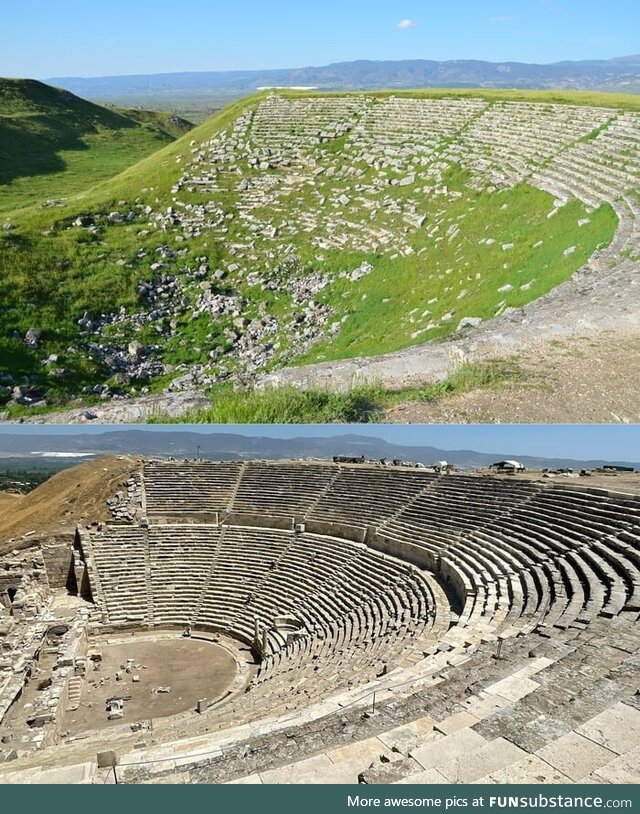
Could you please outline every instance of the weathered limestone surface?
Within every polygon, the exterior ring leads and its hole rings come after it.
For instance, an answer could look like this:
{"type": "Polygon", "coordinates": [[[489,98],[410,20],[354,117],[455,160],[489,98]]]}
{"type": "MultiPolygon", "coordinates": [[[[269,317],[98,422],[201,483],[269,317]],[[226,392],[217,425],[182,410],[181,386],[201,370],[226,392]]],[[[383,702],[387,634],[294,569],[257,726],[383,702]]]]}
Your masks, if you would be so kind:
{"type": "Polygon", "coordinates": [[[154,417],[161,416],[177,418],[193,410],[203,409],[210,406],[210,401],[203,393],[196,391],[109,401],[95,407],[48,413],[40,416],[25,417],[13,423],[60,424],[85,424],[89,423],[104,424],[132,423],[145,422],[154,417]]]}

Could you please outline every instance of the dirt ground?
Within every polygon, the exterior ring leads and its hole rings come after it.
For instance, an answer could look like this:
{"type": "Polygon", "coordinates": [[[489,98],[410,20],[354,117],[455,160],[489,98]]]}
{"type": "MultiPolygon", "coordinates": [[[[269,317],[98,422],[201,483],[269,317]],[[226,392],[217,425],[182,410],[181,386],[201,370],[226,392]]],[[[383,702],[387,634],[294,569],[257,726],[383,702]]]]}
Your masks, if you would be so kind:
{"type": "Polygon", "coordinates": [[[516,358],[525,380],[444,397],[435,402],[425,403],[410,402],[389,409],[382,420],[388,423],[640,423],[640,337],[635,335],[601,334],[596,337],[535,344],[526,355],[516,358]]]}
{"type": "Polygon", "coordinates": [[[79,709],[65,715],[64,728],[72,734],[168,716],[195,709],[198,699],[214,700],[224,693],[236,676],[237,668],[236,661],[229,651],[211,642],[194,639],[182,638],[176,633],[175,637],[144,640],[133,637],[130,641],[122,640],[112,644],[98,641],[91,643],[91,649],[98,649],[102,654],[100,669],[95,672],[90,664],[83,686],[79,709]],[[106,702],[109,697],[132,696],[124,705],[124,718],[108,721],[106,713],[106,702]],[[116,681],[116,674],[128,659],[133,659],[135,666],[131,674],[124,673],[122,681],[116,681]],[[154,693],[157,687],[170,687],[169,693],[154,693]],[[133,674],[140,675],[140,682],[134,683],[132,679],[133,674]]]}
{"type": "Polygon", "coordinates": [[[540,481],[549,484],[555,483],[571,487],[586,489],[601,489],[625,494],[640,495],[640,473],[611,473],[603,474],[595,472],[588,476],[580,476],[577,472],[569,475],[547,475],[537,471],[529,470],[518,476],[497,475],[488,470],[476,470],[482,474],[489,474],[498,479],[507,479],[511,481],[515,479],[540,481]]]}
{"type": "Polygon", "coordinates": [[[17,508],[23,496],[18,494],[2,491],[0,491],[0,513],[6,510],[13,510],[17,508]]]}

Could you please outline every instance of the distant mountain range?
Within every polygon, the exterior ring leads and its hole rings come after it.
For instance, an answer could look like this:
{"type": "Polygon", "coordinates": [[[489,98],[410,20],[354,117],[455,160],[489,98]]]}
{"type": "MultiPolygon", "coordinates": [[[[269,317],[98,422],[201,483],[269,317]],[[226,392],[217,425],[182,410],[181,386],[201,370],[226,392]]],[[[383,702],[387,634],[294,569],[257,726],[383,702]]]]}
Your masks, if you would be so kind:
{"type": "MultiPolygon", "coordinates": [[[[484,453],[471,450],[445,450],[429,446],[404,446],[390,443],[382,439],[353,433],[331,437],[316,437],[302,436],[289,439],[244,436],[240,434],[223,432],[208,433],[177,431],[114,430],[97,434],[47,435],[0,434],[0,466],[9,459],[50,460],[62,465],[62,460],[51,453],[134,454],[153,456],[195,457],[198,452],[201,457],[218,460],[280,459],[287,458],[330,458],[335,455],[364,456],[368,459],[393,458],[430,464],[437,460],[446,460],[460,468],[469,469],[484,467],[498,460],[515,458],[531,469],[570,467],[575,469],[596,467],[608,462],[640,468],[640,463],[598,460],[577,460],[566,458],[546,458],[518,454],[518,449],[484,453]]],[[[84,458],[68,459],[68,465],[79,462],[84,458]]]]}
{"type": "Polygon", "coordinates": [[[490,62],[474,60],[455,60],[443,61],[421,60],[381,61],[362,60],[332,64],[328,66],[250,71],[192,72],[86,78],[74,77],[56,77],[45,80],[49,83],[90,99],[105,101],[141,100],[148,96],[187,94],[191,98],[213,96],[238,97],[252,93],[261,87],[286,86],[312,87],[322,90],[359,90],[432,87],[595,90],[640,93],[640,54],[606,60],[566,61],[548,64],[532,64],[516,62],[490,62]]]}

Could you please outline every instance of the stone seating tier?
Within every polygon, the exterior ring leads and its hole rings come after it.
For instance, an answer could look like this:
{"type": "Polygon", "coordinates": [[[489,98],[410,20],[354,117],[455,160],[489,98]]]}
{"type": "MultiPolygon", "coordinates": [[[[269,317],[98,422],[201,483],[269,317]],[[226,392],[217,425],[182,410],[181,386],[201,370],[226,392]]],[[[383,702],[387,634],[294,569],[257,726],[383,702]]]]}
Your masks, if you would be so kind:
{"type": "Polygon", "coordinates": [[[96,600],[107,624],[149,627],[187,627],[224,632],[254,646],[255,624],[267,631],[267,647],[256,683],[271,679],[277,668],[304,671],[309,659],[325,659],[329,663],[348,663],[349,653],[356,652],[353,662],[368,680],[382,653],[399,658],[416,637],[428,634],[436,616],[432,591],[418,569],[359,544],[313,534],[295,534],[290,531],[244,527],[169,524],[153,526],[147,529],[113,526],[82,533],[81,543],[96,600]],[[276,618],[288,615],[298,620],[299,628],[291,638],[277,629],[276,618]]]}
{"type": "MultiPolygon", "coordinates": [[[[189,463],[203,477],[185,485],[157,472],[171,463],[144,470],[146,502],[158,483],[169,484],[165,506],[170,507],[170,488],[203,492],[194,497],[199,510],[190,516],[185,502],[185,523],[162,523],[150,513],[150,528],[107,528],[91,534],[85,552],[95,597],[105,619],[114,624],[191,626],[223,631],[251,644],[256,618],[268,634],[259,670],[251,688],[253,703],[290,707],[406,665],[435,658],[441,647],[451,648],[451,658],[489,637],[527,636],[535,631],[561,631],[638,611],[640,596],[640,502],[621,495],[549,482],[464,475],[441,476],[415,469],[312,463],[249,462],[235,467],[225,463],[224,503],[218,500],[219,525],[197,523],[208,512],[207,496],[221,479],[213,464],[189,463]],[[278,629],[275,619],[294,616],[299,629],[278,629]],[[308,525],[303,533],[292,532],[294,520],[308,525]],[[268,525],[255,527],[261,515],[268,525]]],[[[183,463],[172,466],[184,473],[183,463]]]]}

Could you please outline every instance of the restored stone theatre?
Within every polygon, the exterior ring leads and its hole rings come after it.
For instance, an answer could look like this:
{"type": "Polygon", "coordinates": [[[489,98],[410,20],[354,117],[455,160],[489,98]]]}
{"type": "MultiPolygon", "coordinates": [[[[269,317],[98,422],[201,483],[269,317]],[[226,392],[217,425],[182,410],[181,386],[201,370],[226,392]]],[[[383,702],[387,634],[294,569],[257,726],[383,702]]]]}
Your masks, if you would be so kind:
{"type": "Polygon", "coordinates": [[[2,543],[0,565],[0,782],[367,782],[636,782],[640,718],[638,683],[640,653],[640,496],[632,474],[610,474],[597,480],[533,474],[462,473],[368,462],[147,460],[120,459],[120,475],[91,517],[74,515],[73,497],[66,499],[67,526],[56,529],[37,527],[2,543]]]}

